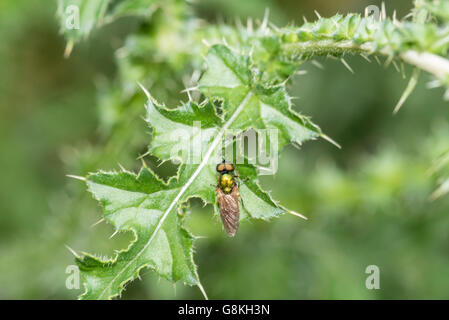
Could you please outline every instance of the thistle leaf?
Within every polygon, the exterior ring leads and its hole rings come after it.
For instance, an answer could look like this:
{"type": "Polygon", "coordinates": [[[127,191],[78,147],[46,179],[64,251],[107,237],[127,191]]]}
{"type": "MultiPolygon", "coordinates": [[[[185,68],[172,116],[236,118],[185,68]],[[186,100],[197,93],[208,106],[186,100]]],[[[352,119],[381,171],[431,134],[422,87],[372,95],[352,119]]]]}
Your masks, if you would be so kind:
{"type": "Polygon", "coordinates": [[[211,99],[224,101],[225,120],[230,118],[239,101],[249,93],[254,93],[249,100],[242,115],[230,125],[230,129],[245,130],[250,128],[257,129],[276,129],[279,133],[279,149],[289,143],[293,143],[299,145],[306,141],[322,136],[321,130],[308,119],[292,110],[290,99],[285,88],[285,83],[266,87],[263,82],[256,80],[261,71],[252,68],[249,57],[245,57],[233,52],[226,45],[213,45],[206,58],[208,66],[207,70],[200,81],[200,90],[211,99]]]}
{"type": "Polygon", "coordinates": [[[180,280],[184,283],[190,285],[200,285],[196,268],[193,262],[193,236],[182,227],[179,217],[176,213],[164,216],[165,209],[170,205],[170,201],[182,186],[185,179],[185,173],[178,179],[172,179],[166,184],[147,168],[143,168],[137,176],[129,172],[109,173],[99,173],[88,176],[87,183],[95,198],[103,204],[105,220],[113,225],[119,232],[126,231],[133,231],[135,238],[128,249],[120,252],[112,259],[106,260],[86,254],[82,257],[76,258],[87,290],[80,298],[87,299],[109,299],[119,295],[127,282],[136,278],[141,268],[148,267],[154,269],[161,276],[173,282],[180,280]]]}
{"type": "MultiPolygon", "coordinates": [[[[298,144],[321,135],[321,131],[306,118],[290,110],[290,100],[283,85],[265,87],[256,81],[248,63],[248,57],[240,56],[221,44],[211,48],[207,56],[208,68],[201,80],[200,87],[207,99],[202,105],[189,101],[174,109],[169,109],[161,105],[146,92],[148,98],[147,109],[147,120],[154,133],[149,152],[164,161],[176,160],[180,163],[177,176],[170,178],[166,184],[150,170],[144,167],[138,175],[124,171],[113,173],[101,172],[87,176],[87,185],[94,196],[104,206],[104,218],[116,228],[117,232],[131,231],[134,235],[134,240],[127,249],[119,252],[111,259],[103,259],[87,254],[77,257],[86,290],[81,299],[109,299],[120,295],[125,285],[137,277],[142,268],[151,268],[159,275],[173,282],[180,281],[188,285],[201,286],[192,255],[193,237],[182,225],[183,220],[178,214],[179,209],[191,198],[199,198],[206,204],[212,204],[218,214],[215,191],[211,184],[215,184],[217,177],[215,169],[228,145],[236,146],[236,139],[230,142],[225,139],[228,129],[235,136],[251,129],[259,130],[270,128],[278,131],[279,143],[273,139],[269,141],[278,153],[287,142],[298,144]],[[222,113],[219,117],[215,104],[217,100],[222,101],[222,113]]],[[[246,162],[236,162],[237,153],[233,157],[239,175],[241,220],[250,218],[269,219],[289,211],[272,200],[268,193],[262,190],[258,182],[258,172],[256,166],[246,162]]]]}

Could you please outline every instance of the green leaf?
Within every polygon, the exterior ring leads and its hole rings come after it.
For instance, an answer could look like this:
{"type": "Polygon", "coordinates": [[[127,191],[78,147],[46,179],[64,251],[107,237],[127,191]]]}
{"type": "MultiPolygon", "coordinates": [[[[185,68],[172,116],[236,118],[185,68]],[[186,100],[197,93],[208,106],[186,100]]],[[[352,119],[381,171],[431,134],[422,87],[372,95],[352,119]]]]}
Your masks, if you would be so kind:
{"type": "Polygon", "coordinates": [[[261,70],[251,70],[249,57],[245,57],[233,52],[226,45],[213,45],[206,58],[208,66],[207,70],[200,81],[200,90],[211,99],[224,101],[225,120],[230,119],[241,101],[247,96],[251,94],[241,115],[232,122],[229,127],[231,129],[246,130],[250,128],[257,129],[279,129],[279,149],[289,143],[300,145],[305,141],[317,138],[323,135],[320,129],[307,118],[293,111],[291,105],[291,99],[286,92],[285,84],[266,86],[256,79],[261,70]]]}
{"type": "MultiPolygon", "coordinates": [[[[193,236],[182,227],[180,217],[174,212],[170,216],[165,213],[172,202],[174,196],[178,194],[189,174],[186,170],[181,174],[179,180],[175,178],[166,183],[157,178],[155,174],[145,167],[137,176],[129,172],[109,173],[99,173],[91,175],[86,179],[89,189],[102,204],[105,212],[104,217],[110,223],[120,232],[125,231],[130,231],[134,233],[135,239],[127,250],[120,251],[113,259],[102,259],[87,254],[76,259],[87,291],[80,298],[87,299],[109,299],[120,294],[127,282],[136,278],[142,268],[147,267],[152,268],[161,276],[173,282],[180,280],[184,283],[190,285],[200,285],[192,254],[193,236]]],[[[190,196],[186,194],[182,201],[190,196]]]]}
{"type": "MultiPolygon", "coordinates": [[[[279,130],[280,143],[274,144],[278,151],[288,142],[299,143],[320,136],[320,130],[308,120],[290,110],[290,101],[283,86],[265,87],[253,81],[253,75],[249,71],[248,58],[234,53],[228,47],[215,46],[210,49],[208,56],[208,68],[199,85],[208,98],[201,105],[191,101],[171,110],[156,102],[148,93],[147,120],[154,132],[150,152],[164,161],[177,160],[180,164],[177,175],[165,183],[146,167],[137,175],[124,171],[117,173],[97,173],[87,177],[88,188],[103,205],[106,220],[116,228],[117,232],[132,231],[135,239],[126,250],[121,251],[111,259],[103,259],[87,254],[77,259],[87,291],[80,297],[87,299],[110,299],[120,294],[126,284],[137,277],[142,268],[149,267],[161,276],[173,282],[181,280],[184,284],[201,286],[192,256],[193,236],[182,227],[181,208],[191,198],[199,198],[206,204],[212,204],[219,214],[215,193],[216,173],[215,168],[229,145],[235,146],[237,142],[224,140],[229,129],[235,136],[250,129],[261,129],[270,128],[279,130]],[[218,115],[214,102],[218,99],[222,102],[222,116],[218,115]],[[219,70],[221,77],[213,76],[219,70]]],[[[262,190],[258,182],[258,170],[254,164],[237,162],[236,170],[240,177],[240,196],[241,220],[249,218],[270,219],[289,211],[272,200],[269,194],[262,190]]]]}

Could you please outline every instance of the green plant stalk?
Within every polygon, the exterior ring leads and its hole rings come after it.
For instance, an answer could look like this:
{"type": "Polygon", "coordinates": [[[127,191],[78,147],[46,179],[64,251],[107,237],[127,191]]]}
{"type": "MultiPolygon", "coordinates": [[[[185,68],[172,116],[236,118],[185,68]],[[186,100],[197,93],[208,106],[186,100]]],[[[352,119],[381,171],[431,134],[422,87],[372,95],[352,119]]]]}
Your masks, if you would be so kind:
{"type": "MultiPolygon", "coordinates": [[[[349,40],[344,41],[324,40],[310,41],[284,44],[282,47],[283,51],[289,56],[296,56],[302,59],[305,57],[330,56],[340,57],[346,54],[356,54],[365,55],[378,54],[389,57],[391,56],[389,49],[383,49],[377,52],[374,48],[374,44],[369,42],[358,45],[349,40]]],[[[419,52],[415,50],[407,50],[397,56],[403,61],[417,67],[434,75],[437,79],[444,80],[449,76],[449,61],[438,55],[426,52],[419,52]]]]}

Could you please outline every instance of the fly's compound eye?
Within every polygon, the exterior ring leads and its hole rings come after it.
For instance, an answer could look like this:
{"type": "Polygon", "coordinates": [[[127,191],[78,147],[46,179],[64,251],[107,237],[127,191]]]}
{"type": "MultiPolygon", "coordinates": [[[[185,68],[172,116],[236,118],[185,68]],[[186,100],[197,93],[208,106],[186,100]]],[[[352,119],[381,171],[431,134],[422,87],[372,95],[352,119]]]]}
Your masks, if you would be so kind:
{"type": "Polygon", "coordinates": [[[216,170],[217,172],[221,172],[226,171],[226,164],[222,163],[221,163],[217,165],[216,170]]]}
{"type": "Polygon", "coordinates": [[[216,167],[216,171],[221,173],[222,172],[229,172],[234,171],[235,167],[234,164],[230,163],[222,162],[223,163],[219,163],[216,167]]]}

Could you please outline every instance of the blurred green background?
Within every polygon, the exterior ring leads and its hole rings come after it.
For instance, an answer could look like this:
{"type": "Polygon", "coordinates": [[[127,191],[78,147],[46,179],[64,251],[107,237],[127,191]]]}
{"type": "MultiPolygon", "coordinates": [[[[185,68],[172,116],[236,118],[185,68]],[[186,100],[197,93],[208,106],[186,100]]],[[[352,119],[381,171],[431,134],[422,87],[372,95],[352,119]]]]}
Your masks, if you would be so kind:
{"type": "MultiPolygon", "coordinates": [[[[351,74],[336,60],[320,59],[324,71],[310,64],[303,66],[309,73],[293,79],[290,94],[299,97],[294,107],[313,119],[326,133],[343,146],[341,151],[325,141],[308,142],[299,150],[289,146],[281,155],[277,176],[263,178],[263,184],[284,205],[309,217],[307,222],[292,216],[284,216],[269,223],[257,221],[243,223],[236,239],[227,239],[210,206],[204,208],[193,202],[188,226],[193,233],[204,237],[196,241],[195,259],[202,282],[211,299],[449,299],[449,196],[430,202],[429,197],[436,187],[435,178],[428,173],[433,160],[449,147],[449,108],[441,90],[427,90],[428,75],[422,76],[418,87],[398,114],[393,116],[392,111],[408,82],[393,68],[367,62],[359,57],[347,57],[356,74],[351,74]],[[377,265],[380,269],[380,290],[368,290],[365,286],[367,265],[377,265]]],[[[123,70],[117,66],[115,51],[124,45],[126,36],[137,29],[131,19],[121,19],[96,31],[89,39],[76,46],[69,60],[63,57],[65,41],[60,33],[56,15],[56,2],[31,0],[1,0],[0,5],[0,177],[0,299],[73,299],[83,291],[66,289],[66,268],[75,262],[65,244],[77,250],[111,255],[114,249],[125,247],[131,236],[124,234],[109,240],[113,228],[103,223],[91,227],[101,216],[101,210],[81,182],[66,178],[67,174],[81,175],[101,169],[117,169],[119,164],[134,171],[139,167],[138,155],[145,152],[150,136],[141,117],[144,113],[143,99],[123,104],[122,90],[114,85],[114,78],[123,70]],[[113,86],[121,99],[104,93],[113,86]]],[[[251,0],[198,0],[189,5],[193,13],[211,23],[223,20],[230,23],[237,17],[262,18],[266,7],[270,8],[271,20],[278,26],[302,22],[302,16],[313,19],[315,9],[323,16],[349,12],[363,12],[365,7],[372,4],[380,5],[380,1],[341,0],[337,1],[251,0]]],[[[141,279],[129,285],[123,295],[125,299],[201,299],[199,289],[170,284],[146,269],[141,279]]],[[[170,105],[186,98],[181,82],[166,80],[152,85],[152,95],[170,105]]],[[[386,6],[390,16],[395,8],[402,17],[411,9],[411,1],[396,1],[386,6]]],[[[167,165],[156,167],[156,160],[147,157],[147,161],[163,176],[171,175],[175,170],[167,165]]],[[[163,63],[148,71],[162,73],[167,80],[170,74],[163,63]]]]}

